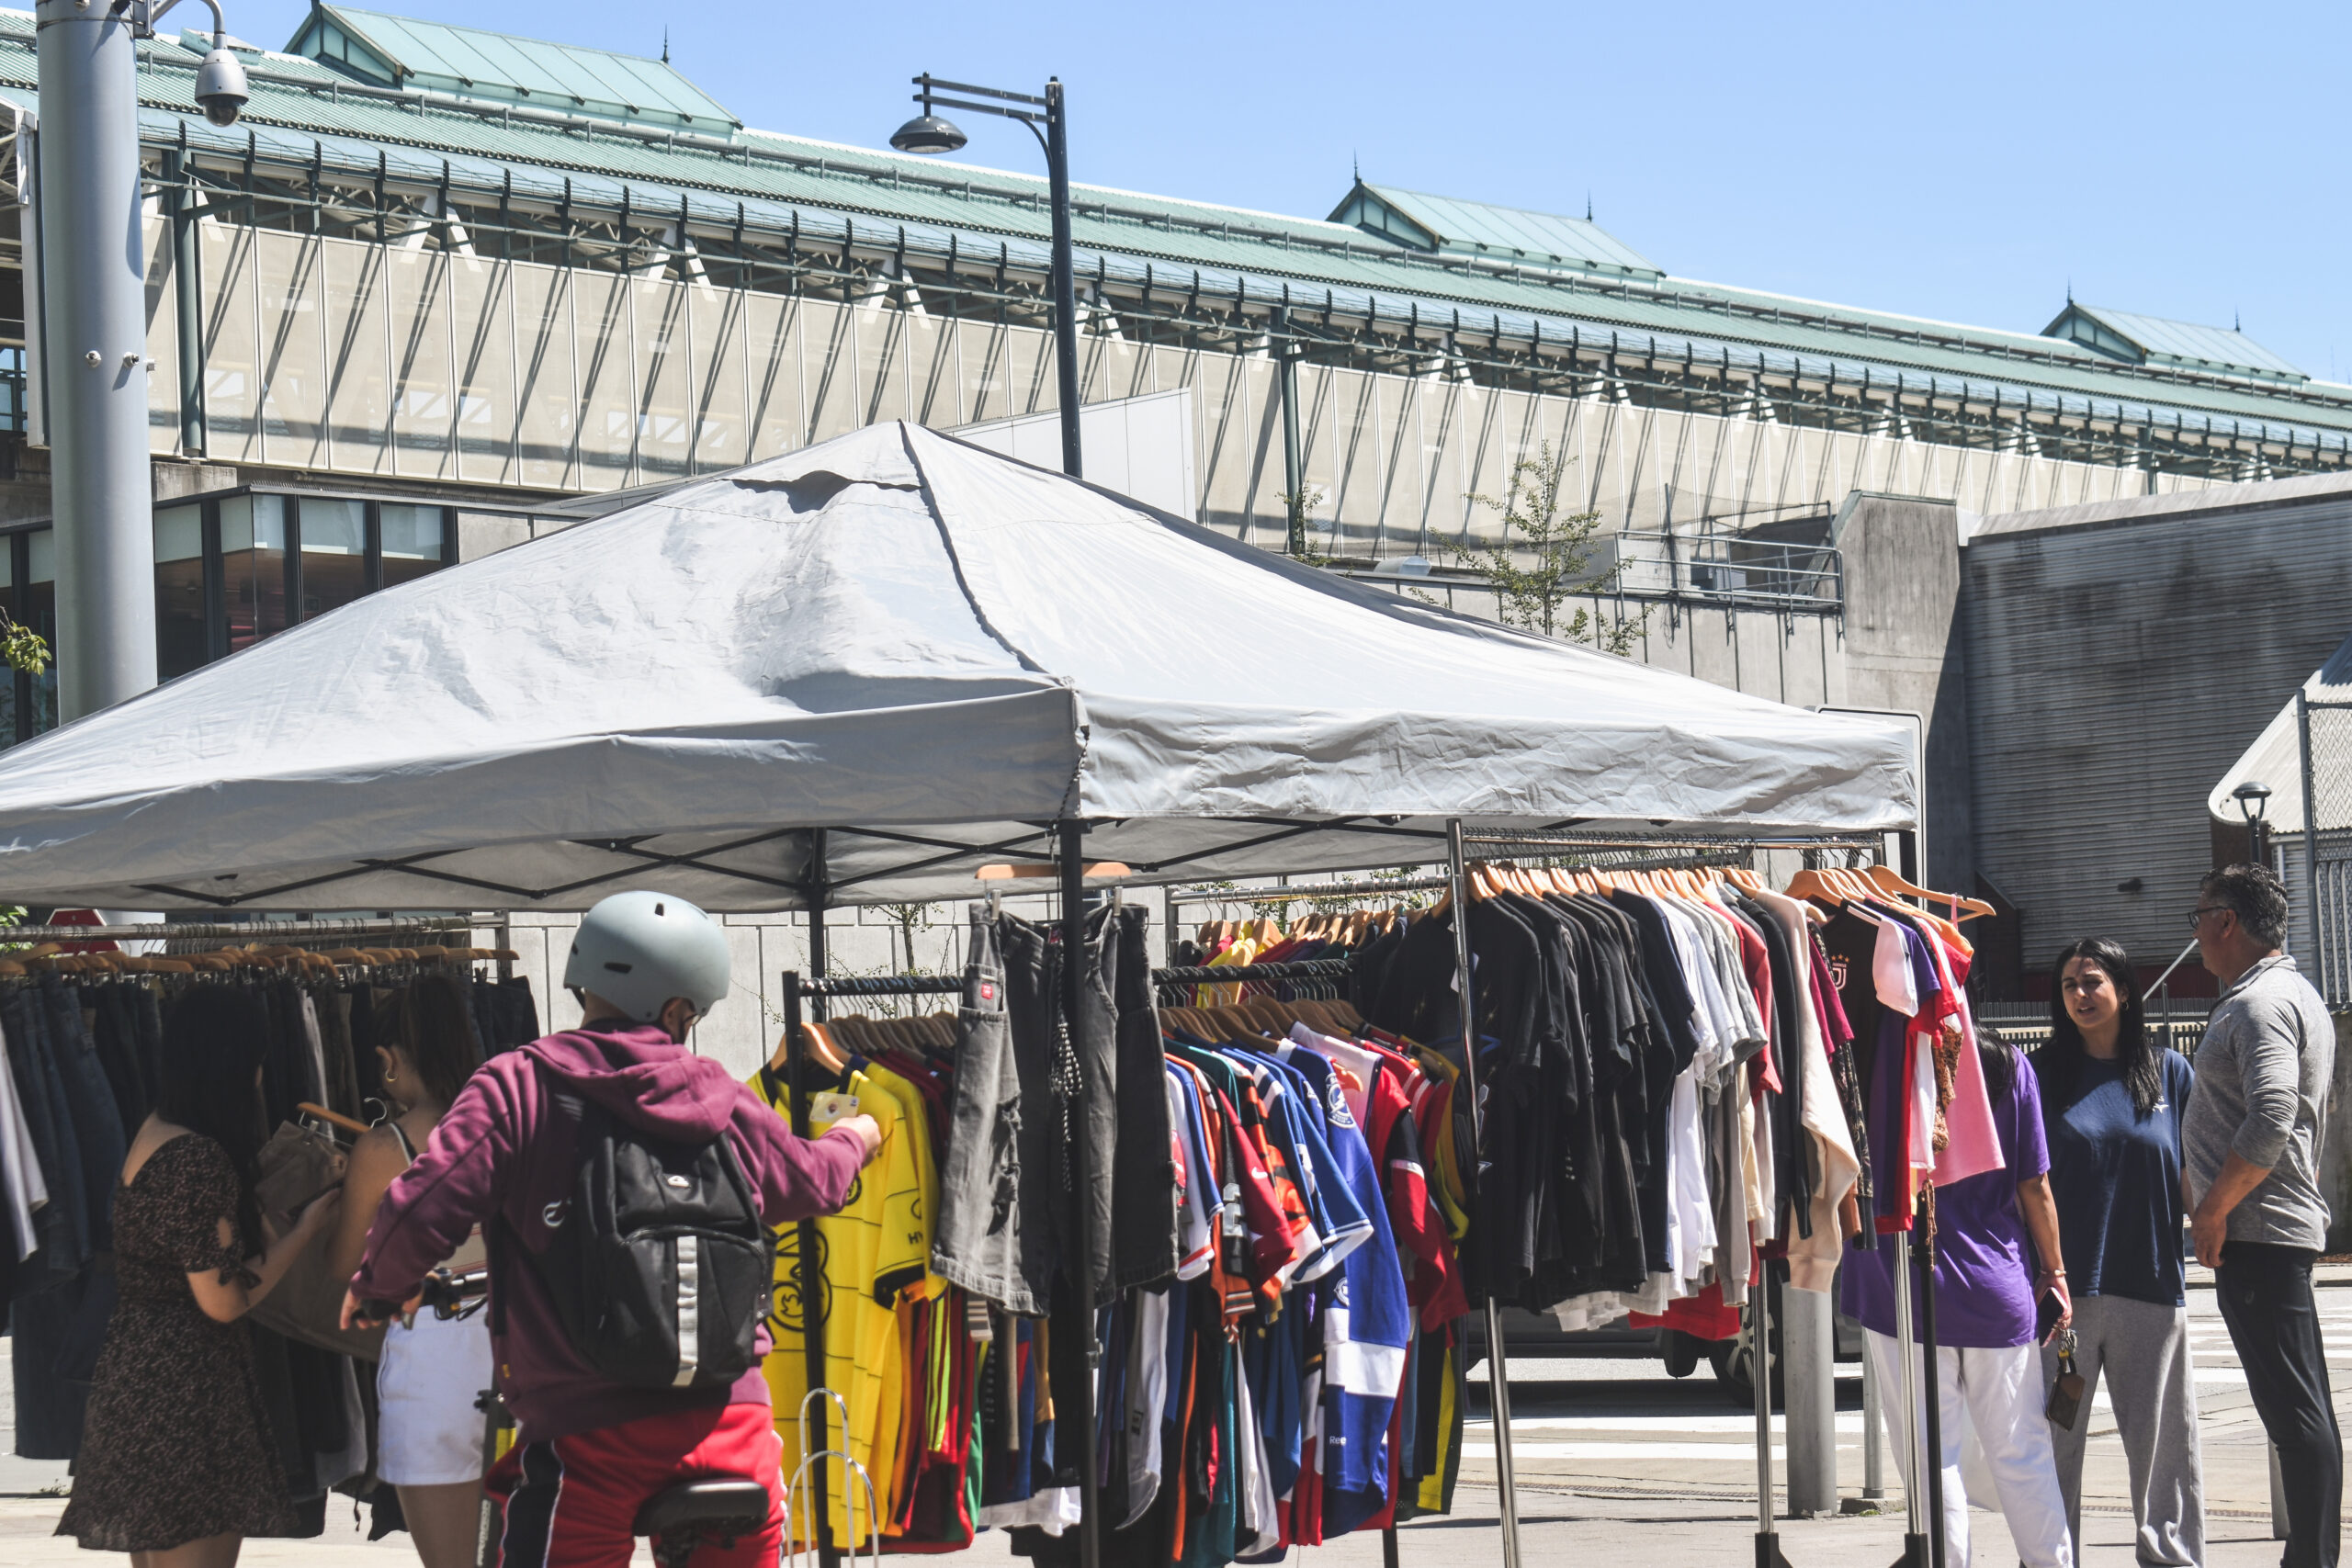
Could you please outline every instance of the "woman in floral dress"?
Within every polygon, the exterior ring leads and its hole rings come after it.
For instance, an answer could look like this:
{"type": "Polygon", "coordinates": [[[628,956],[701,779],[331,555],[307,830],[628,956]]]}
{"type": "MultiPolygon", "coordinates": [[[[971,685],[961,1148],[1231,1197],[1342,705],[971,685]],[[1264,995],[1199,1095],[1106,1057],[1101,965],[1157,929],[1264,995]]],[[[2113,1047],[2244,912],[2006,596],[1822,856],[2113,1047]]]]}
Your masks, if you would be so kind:
{"type": "Polygon", "coordinates": [[[256,994],[239,986],[200,985],[181,996],[165,1016],[158,1108],[136,1134],[113,1205],[119,1299],[96,1370],[72,1497],[57,1529],[86,1549],[129,1552],[136,1568],[229,1568],[247,1535],[288,1534],[296,1524],[287,1483],[270,1447],[245,1313],[275,1286],[297,1255],[334,1220],[339,1188],[311,1202],[288,1234],[266,1240],[253,1194],[254,1161],[266,1135],[259,1085],[268,1021],[256,994]]]}

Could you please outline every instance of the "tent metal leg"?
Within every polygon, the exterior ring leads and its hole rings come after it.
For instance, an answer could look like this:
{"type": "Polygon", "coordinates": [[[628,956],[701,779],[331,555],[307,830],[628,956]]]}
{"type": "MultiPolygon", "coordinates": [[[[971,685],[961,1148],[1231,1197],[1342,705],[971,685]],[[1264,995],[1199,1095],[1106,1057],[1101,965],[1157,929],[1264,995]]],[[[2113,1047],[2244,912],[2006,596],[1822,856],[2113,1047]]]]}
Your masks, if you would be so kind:
{"type": "Polygon", "coordinates": [[[1754,1558],[1756,1568],[1789,1568],[1777,1537],[1771,1461],[1770,1265],[1759,1260],[1757,1281],[1749,1294],[1749,1322],[1751,1334],[1749,1369],[1755,1402],[1758,1495],[1758,1520],[1754,1558]]]}
{"type": "MultiPolygon", "coordinates": [[[[807,1386],[811,1391],[828,1386],[821,1242],[814,1218],[797,1222],[797,1284],[804,1331],[807,1386]]],[[[815,828],[809,834],[809,858],[804,892],[807,908],[809,973],[821,981],[827,975],[826,912],[830,895],[827,830],[815,828]]],[[[786,1095],[794,1134],[805,1139],[809,1135],[808,1099],[804,1089],[800,976],[788,973],[784,978],[787,1077],[786,1095]]],[[[812,1506],[817,1522],[815,1542],[820,1568],[839,1568],[839,1548],[833,1534],[825,1463],[809,1465],[812,1506]]],[[[815,1400],[814,1427],[806,1453],[822,1453],[829,1446],[827,1401],[815,1400]]],[[[811,1015],[820,1020],[827,1015],[827,1000],[820,995],[808,998],[811,1015]]]]}
{"type": "MultiPolygon", "coordinates": [[[[1449,869],[1453,886],[1453,923],[1464,1060],[1464,1084],[1469,1093],[1474,1145],[1471,1166],[1475,1180],[1476,1163],[1476,1145],[1482,1145],[1483,1119],[1477,1082],[1475,986],[1468,927],[1473,894],[1461,820],[1448,820],[1449,869]]],[[[1494,1428],[1503,1568],[1521,1568],[1505,1345],[1498,1305],[1489,1295],[1485,1307],[1491,1421],[1494,1428]]]]}
{"type": "Polygon", "coordinates": [[[1921,1304],[1923,1399],[1926,1457],[1926,1499],[1930,1518],[1929,1541],[1931,1568],[1946,1568],[1947,1551],[1944,1508],[1940,1403],[1934,1273],[1934,1249],[1932,1240],[1926,1247],[1914,1249],[1920,1273],[1921,1304]]]}
{"type": "MultiPolygon", "coordinates": [[[[797,1223],[796,1287],[802,1322],[807,1385],[811,1391],[826,1386],[826,1353],[819,1237],[814,1218],[804,1218],[797,1223]]],[[[808,1096],[803,1092],[802,1007],[801,976],[795,971],[782,976],[782,995],[786,1044],[786,1089],[791,1128],[796,1136],[806,1139],[810,1134],[808,1096]]],[[[826,1465],[820,1461],[808,1466],[815,1543],[821,1568],[836,1568],[839,1555],[832,1533],[826,1465]]],[[[815,1428],[808,1452],[822,1453],[830,1442],[825,1401],[816,1401],[815,1428]]],[[[821,920],[821,915],[812,911],[812,922],[821,920]]]]}
{"type": "Polygon", "coordinates": [[[1905,1457],[1906,1529],[1904,1552],[1896,1568],[1929,1568],[1919,1425],[1919,1406],[1915,1373],[1912,1293],[1912,1233],[1901,1232],[1900,1257],[1894,1270],[1897,1360],[1899,1365],[1900,1427],[1905,1457]]]}
{"type": "Polygon", "coordinates": [[[1096,1247],[1091,1182],[1095,1162],[1109,1152],[1090,1147],[1084,1111],[1089,1083],[1084,1052],[1075,1050],[1081,1022],[1085,946],[1083,824],[1065,819],[1057,825],[1062,931],[1061,997],[1065,1025],[1077,1061],[1080,1107],[1072,1160],[1079,1217],[1079,1258],[1072,1274],[1076,1309],[1088,1372],[1075,1394],[1078,1420],[1081,1507],[1080,1540],[1081,1568],[1099,1568],[1101,1558],[1096,1393],[1102,1356],[1097,1335],[1093,1257],[1096,1247]]]}

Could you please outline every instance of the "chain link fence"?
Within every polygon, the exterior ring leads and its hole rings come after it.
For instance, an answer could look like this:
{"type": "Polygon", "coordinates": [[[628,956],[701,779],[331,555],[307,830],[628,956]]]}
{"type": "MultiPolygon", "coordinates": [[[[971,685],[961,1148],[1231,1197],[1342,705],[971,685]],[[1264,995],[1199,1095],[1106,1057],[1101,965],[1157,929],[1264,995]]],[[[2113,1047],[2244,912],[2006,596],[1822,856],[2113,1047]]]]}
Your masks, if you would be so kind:
{"type": "Polygon", "coordinates": [[[2333,702],[2298,695],[2298,721],[2301,794],[2306,805],[2303,832],[2280,836],[2278,861],[2291,900],[2290,951],[2310,957],[2301,964],[2332,1006],[2352,1005],[2352,702],[2333,702]]]}

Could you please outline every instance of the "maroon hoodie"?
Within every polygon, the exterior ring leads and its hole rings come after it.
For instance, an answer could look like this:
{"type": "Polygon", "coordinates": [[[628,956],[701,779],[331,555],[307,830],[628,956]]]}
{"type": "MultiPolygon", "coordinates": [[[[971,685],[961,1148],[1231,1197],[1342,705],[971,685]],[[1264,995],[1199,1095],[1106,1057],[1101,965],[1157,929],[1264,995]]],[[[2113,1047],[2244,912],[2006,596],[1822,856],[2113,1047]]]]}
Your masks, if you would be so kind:
{"type": "MultiPolygon", "coordinates": [[[[660,1027],[614,1022],[558,1033],[491,1058],[464,1086],[415,1161],[392,1183],[372,1224],[352,1287],[361,1299],[404,1301],[415,1293],[425,1273],[449,1256],[478,1224],[493,1235],[497,1217],[534,1252],[548,1244],[542,1211],[571,1193],[578,1121],[561,1115],[550,1092],[557,1083],[622,1121],[681,1142],[703,1142],[726,1132],[770,1226],[838,1209],[863,1163],[863,1141],[843,1128],[812,1141],[793,1136],[786,1121],[714,1061],[676,1045],[660,1027]]],[[[503,1330],[492,1337],[499,1385],[528,1441],[687,1409],[770,1402],[766,1382],[756,1365],[731,1387],[680,1391],[619,1385],[594,1372],[575,1352],[535,1269],[522,1264],[501,1271],[503,1330]]],[[[763,1322],[757,1343],[763,1354],[771,1343],[763,1322]]]]}

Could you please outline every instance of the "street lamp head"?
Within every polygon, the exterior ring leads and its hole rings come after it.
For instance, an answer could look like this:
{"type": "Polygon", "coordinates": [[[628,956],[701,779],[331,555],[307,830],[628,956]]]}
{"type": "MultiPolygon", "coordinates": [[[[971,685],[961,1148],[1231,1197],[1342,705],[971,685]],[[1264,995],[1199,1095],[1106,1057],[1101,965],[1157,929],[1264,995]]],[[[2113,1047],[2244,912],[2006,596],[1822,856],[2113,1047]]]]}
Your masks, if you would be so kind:
{"type": "Polygon", "coordinates": [[[2259,781],[2249,779],[2233,788],[2233,795],[2249,828],[2261,821],[2272,791],[2267,784],[2259,781]]]}
{"type": "Polygon", "coordinates": [[[907,121],[890,137],[890,146],[902,152],[929,155],[951,153],[967,146],[967,137],[957,126],[945,118],[927,113],[907,121]]]}
{"type": "Polygon", "coordinates": [[[194,95],[207,119],[216,127],[227,128],[236,122],[249,96],[246,74],[232,51],[224,47],[215,47],[205,56],[197,73],[194,95]]]}

